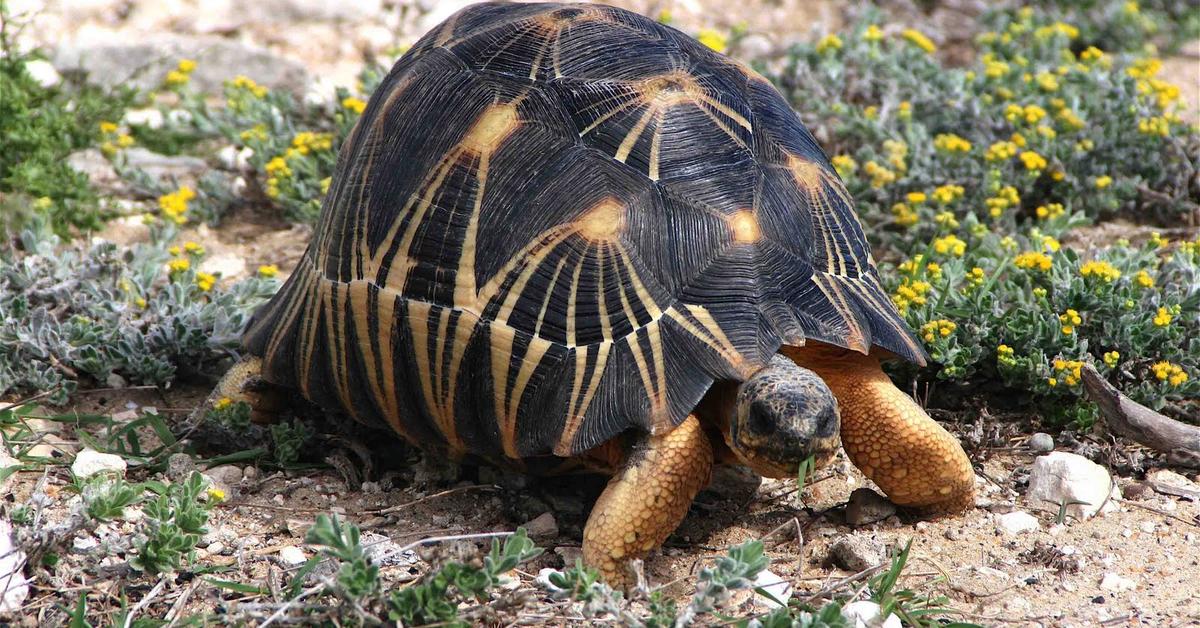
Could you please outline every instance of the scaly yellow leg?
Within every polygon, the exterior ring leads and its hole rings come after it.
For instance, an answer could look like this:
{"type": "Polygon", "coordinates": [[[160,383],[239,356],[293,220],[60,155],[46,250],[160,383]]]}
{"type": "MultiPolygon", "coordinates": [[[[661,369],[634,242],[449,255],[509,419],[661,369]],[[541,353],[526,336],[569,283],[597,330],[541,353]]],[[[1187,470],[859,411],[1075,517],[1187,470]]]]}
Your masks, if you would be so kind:
{"type": "Polygon", "coordinates": [[[911,397],[898,389],[881,369],[878,358],[829,347],[785,347],[781,351],[799,364],[816,372],[827,384],[838,400],[841,416],[841,435],[843,446],[853,464],[880,487],[894,503],[932,514],[961,512],[974,504],[974,473],[970,462],[958,440],[927,415],[911,397]]]}
{"type": "Polygon", "coordinates": [[[617,590],[633,583],[628,567],[629,561],[643,557],[662,544],[683,520],[696,494],[710,481],[713,462],[713,450],[696,417],[692,415],[671,432],[648,438],[631,452],[621,470],[612,478],[594,506],[584,529],[583,557],[586,564],[599,570],[605,581],[617,590]]]}

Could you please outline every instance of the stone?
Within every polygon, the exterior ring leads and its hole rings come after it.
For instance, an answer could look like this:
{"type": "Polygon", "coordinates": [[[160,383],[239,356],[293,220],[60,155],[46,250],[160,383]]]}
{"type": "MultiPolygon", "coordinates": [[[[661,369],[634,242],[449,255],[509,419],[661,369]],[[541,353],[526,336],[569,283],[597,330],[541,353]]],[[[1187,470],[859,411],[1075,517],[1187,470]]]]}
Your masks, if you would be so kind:
{"type": "Polygon", "coordinates": [[[45,60],[39,59],[33,59],[25,62],[25,68],[31,78],[43,88],[51,88],[61,83],[62,77],[51,63],[45,60]]]}
{"type": "Polygon", "coordinates": [[[546,512],[527,522],[523,525],[530,539],[540,540],[551,539],[557,537],[559,531],[557,523],[552,513],[546,512]]]}
{"type": "Polygon", "coordinates": [[[126,111],[122,119],[122,121],[131,126],[144,126],[152,130],[161,128],[164,124],[165,118],[161,110],[154,108],[145,108],[143,109],[131,109],[126,111]]]}
{"type": "Polygon", "coordinates": [[[1024,511],[1016,511],[996,516],[996,527],[997,531],[1013,536],[1040,529],[1040,523],[1036,517],[1024,511]]]}
{"type": "Polygon", "coordinates": [[[413,550],[406,550],[386,536],[371,532],[363,532],[360,538],[365,553],[372,562],[383,567],[396,566],[408,567],[418,563],[420,559],[413,550]]]}
{"type": "MultiPolygon", "coordinates": [[[[174,69],[182,59],[193,59],[198,64],[191,76],[191,87],[202,93],[221,93],[223,83],[239,75],[243,75],[270,89],[282,89],[298,97],[304,94],[310,81],[307,71],[300,62],[277,55],[264,48],[244,44],[218,37],[166,34],[140,38],[135,41],[112,41],[100,43],[66,43],[59,46],[53,55],[52,64],[61,72],[85,72],[89,81],[109,88],[124,85],[144,90],[158,88],[167,72],[174,69]]],[[[255,3],[241,3],[242,8],[255,3]]]]}
{"type": "Polygon", "coordinates": [[[208,164],[202,159],[195,157],[183,155],[163,155],[138,146],[122,150],[127,167],[144,171],[151,178],[164,180],[179,179],[195,179],[209,169],[208,164]]]}
{"type": "Polygon", "coordinates": [[[1099,587],[1104,590],[1118,593],[1132,590],[1136,588],[1137,584],[1134,580],[1124,577],[1112,572],[1106,572],[1102,578],[1099,587]]]}
{"type": "Polygon", "coordinates": [[[225,252],[205,257],[198,266],[199,270],[210,273],[222,278],[235,278],[245,276],[247,272],[247,265],[244,258],[233,253],[225,252]]]}
{"type": "Polygon", "coordinates": [[[184,453],[176,453],[170,455],[167,460],[166,476],[173,482],[177,482],[185,480],[196,470],[196,465],[191,455],[184,453]]]}
{"type": "Polygon", "coordinates": [[[303,550],[297,546],[288,546],[280,549],[278,555],[281,561],[286,565],[291,566],[295,566],[303,564],[308,560],[303,550]]]}
{"type": "Polygon", "coordinates": [[[231,145],[227,145],[218,151],[216,156],[222,167],[227,170],[238,171],[244,171],[250,169],[249,159],[254,155],[253,149],[246,147],[241,148],[231,145]]]}
{"type": "Polygon", "coordinates": [[[854,628],[902,628],[902,624],[899,618],[890,612],[886,618],[880,619],[881,607],[877,603],[865,600],[852,602],[843,607],[841,611],[842,617],[854,628]]]}
{"type": "Polygon", "coordinates": [[[1054,452],[1037,458],[1030,473],[1026,499],[1032,506],[1057,512],[1060,507],[1065,507],[1066,514],[1079,519],[1086,519],[1097,514],[1115,489],[1111,476],[1105,468],[1079,455],[1066,452],[1054,452]]]}
{"type": "Polygon", "coordinates": [[[561,574],[559,570],[547,567],[540,570],[535,578],[535,582],[539,587],[552,593],[563,590],[553,584],[550,579],[552,575],[561,574]]]}
{"type": "Polygon", "coordinates": [[[87,478],[102,473],[111,473],[123,476],[127,467],[126,461],[118,455],[103,453],[90,449],[84,449],[78,453],[71,467],[72,473],[78,478],[87,478]]]}
{"type": "Polygon", "coordinates": [[[1159,491],[1177,495],[1195,501],[1200,500],[1200,485],[1179,473],[1166,469],[1157,469],[1147,474],[1146,481],[1158,486],[1159,491]],[[1169,489],[1179,489],[1173,492],[1169,489]]]}
{"type": "Polygon", "coordinates": [[[842,568],[857,572],[874,566],[883,562],[887,554],[886,548],[883,542],[873,537],[861,534],[852,534],[835,541],[830,550],[830,556],[835,564],[842,568]]]}
{"type": "Polygon", "coordinates": [[[72,541],[72,550],[74,553],[85,554],[99,545],[99,541],[93,536],[88,534],[75,537],[72,541]]]}
{"type": "Polygon", "coordinates": [[[239,485],[244,475],[242,468],[231,464],[212,467],[204,471],[204,475],[209,477],[225,487],[231,487],[239,485]]]}
{"type": "Polygon", "coordinates": [[[26,561],[26,554],[14,545],[12,535],[12,524],[5,518],[0,518],[0,616],[13,615],[20,612],[29,593],[29,582],[22,572],[26,561]]]}
{"type": "Polygon", "coordinates": [[[884,520],[891,516],[896,514],[897,510],[896,506],[884,497],[868,487],[859,487],[852,492],[846,506],[845,516],[847,524],[856,527],[884,520]]]}
{"type": "Polygon", "coordinates": [[[76,171],[84,175],[92,185],[103,190],[116,191],[124,189],[124,183],[114,167],[98,148],[89,148],[71,153],[66,158],[67,165],[76,171]]]}
{"type": "Polygon", "coordinates": [[[770,595],[759,595],[755,600],[768,611],[786,607],[792,596],[792,586],[788,580],[765,569],[758,573],[755,579],[753,589],[757,591],[763,591],[770,595]]]}
{"type": "Polygon", "coordinates": [[[1039,453],[1048,453],[1054,450],[1055,446],[1053,437],[1043,432],[1039,432],[1032,435],[1027,442],[1027,446],[1032,452],[1039,453]]]}

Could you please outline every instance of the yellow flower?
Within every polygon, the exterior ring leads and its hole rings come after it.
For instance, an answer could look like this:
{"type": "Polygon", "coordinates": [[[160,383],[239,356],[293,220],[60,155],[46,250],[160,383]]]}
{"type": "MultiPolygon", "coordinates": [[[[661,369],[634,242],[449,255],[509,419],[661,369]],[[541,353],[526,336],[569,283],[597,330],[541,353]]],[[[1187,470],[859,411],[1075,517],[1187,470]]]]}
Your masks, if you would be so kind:
{"type": "Polygon", "coordinates": [[[1167,383],[1172,386],[1180,386],[1189,379],[1188,375],[1183,370],[1181,366],[1165,361],[1161,361],[1152,365],[1151,369],[1157,379],[1167,383]]]}
{"type": "Polygon", "coordinates": [[[883,39],[883,31],[876,25],[871,23],[865,30],[863,34],[863,39],[870,42],[877,42],[883,39]]]}
{"type": "Polygon", "coordinates": [[[1006,160],[1016,155],[1018,151],[1018,147],[1014,142],[1008,141],[999,141],[992,144],[987,150],[985,154],[985,160],[994,162],[1006,160]]]}
{"type": "Polygon", "coordinates": [[[902,203],[897,203],[892,206],[891,210],[895,220],[896,224],[904,227],[908,227],[916,224],[919,220],[919,215],[906,204],[902,203]]]}
{"type": "Polygon", "coordinates": [[[897,117],[902,120],[907,120],[911,118],[912,114],[912,106],[910,101],[905,100],[900,102],[898,108],[897,117]]]}
{"type": "Polygon", "coordinates": [[[188,202],[195,197],[195,192],[187,185],[181,187],[175,192],[158,197],[159,206],[163,214],[178,224],[182,224],[186,222],[186,214],[188,210],[188,202]]]}
{"type": "Polygon", "coordinates": [[[1009,64],[996,58],[992,53],[987,53],[983,59],[985,76],[989,78],[1001,78],[1009,74],[1010,70],[1009,64]]]}
{"type": "Polygon", "coordinates": [[[232,399],[228,397],[222,397],[213,404],[213,408],[218,411],[223,410],[231,406],[233,403],[232,399]]]}
{"type": "Polygon", "coordinates": [[[898,172],[903,173],[907,171],[906,157],[908,153],[908,145],[902,141],[889,139],[883,142],[883,148],[888,157],[888,163],[898,172]]]}
{"type": "Polygon", "coordinates": [[[203,255],[205,251],[204,247],[193,241],[186,241],[182,249],[190,254],[197,255],[203,255]]]}
{"type": "Polygon", "coordinates": [[[195,61],[191,59],[181,59],[177,66],[178,71],[188,74],[192,73],[196,69],[197,65],[195,61]]]}
{"type": "Polygon", "coordinates": [[[928,342],[932,342],[938,337],[948,337],[953,334],[957,327],[955,322],[944,319],[936,319],[926,323],[921,327],[922,337],[928,342]]]}
{"type": "Polygon", "coordinates": [[[215,284],[216,280],[215,276],[206,272],[197,272],[195,279],[197,285],[200,290],[206,292],[212,289],[215,284]]]}
{"type": "Polygon", "coordinates": [[[342,107],[358,114],[362,114],[366,107],[366,102],[358,98],[350,96],[343,99],[341,102],[342,107]]]}
{"type": "Polygon", "coordinates": [[[962,257],[965,253],[966,243],[953,234],[952,234],[933,240],[933,247],[935,251],[940,254],[948,254],[957,257],[962,257]]]}
{"type": "Polygon", "coordinates": [[[1047,139],[1056,139],[1057,133],[1052,127],[1045,125],[1040,125],[1036,127],[1037,133],[1043,137],[1047,139]]]}
{"type": "Polygon", "coordinates": [[[949,204],[958,199],[963,197],[965,191],[962,186],[949,184],[937,187],[934,191],[932,195],[935,201],[944,205],[949,204]]]}
{"type": "Polygon", "coordinates": [[[896,180],[896,174],[891,170],[878,164],[874,160],[864,163],[864,173],[871,178],[871,186],[877,189],[882,188],[896,180]]]}
{"type": "Polygon", "coordinates": [[[1070,335],[1074,333],[1075,326],[1081,324],[1081,318],[1077,311],[1073,309],[1067,309],[1065,313],[1059,315],[1058,318],[1061,324],[1061,330],[1064,335],[1070,335]]]}
{"type": "Polygon", "coordinates": [[[719,53],[724,53],[727,49],[728,43],[728,39],[726,35],[712,29],[702,29],[695,37],[700,43],[713,50],[719,53]]]}
{"type": "Polygon", "coordinates": [[[970,142],[960,136],[953,134],[938,134],[934,140],[934,145],[936,149],[949,153],[960,152],[969,152],[972,146],[970,142]]]}
{"type": "Polygon", "coordinates": [[[1062,376],[1065,384],[1069,386],[1073,386],[1079,383],[1081,378],[1081,369],[1083,365],[1083,361],[1073,360],[1065,360],[1060,358],[1054,360],[1052,365],[1057,375],[1062,376]]]}
{"type": "Polygon", "coordinates": [[[902,314],[907,312],[911,304],[922,305],[926,304],[927,300],[927,294],[931,288],[930,284],[924,281],[914,280],[908,277],[905,277],[901,286],[898,287],[896,293],[892,296],[892,300],[902,314]]]}
{"type": "Polygon", "coordinates": [[[1138,14],[1140,10],[1139,3],[1133,0],[1131,0],[1124,3],[1123,7],[1123,11],[1129,14],[1138,14]]]}
{"type": "Polygon", "coordinates": [[[1104,57],[1104,52],[1094,46],[1088,46],[1087,48],[1080,52],[1079,56],[1080,60],[1089,62],[1099,60],[1104,57]]]}
{"type": "Polygon", "coordinates": [[[216,503],[224,502],[227,498],[226,493],[221,489],[211,485],[206,491],[209,501],[216,503]]]}
{"type": "Polygon", "coordinates": [[[1155,231],[1151,233],[1149,244],[1155,248],[1164,248],[1169,245],[1169,240],[1163,237],[1160,232],[1155,231]]]}
{"type": "Polygon", "coordinates": [[[947,229],[955,229],[959,227],[959,223],[954,214],[949,211],[941,211],[935,217],[935,222],[940,226],[947,229]]]}
{"type": "Polygon", "coordinates": [[[321,193],[324,194],[328,193],[331,183],[331,177],[326,177],[320,181],[320,185],[321,193]]]}
{"type": "Polygon", "coordinates": [[[1112,176],[1104,175],[1096,178],[1095,177],[1094,184],[1097,189],[1104,189],[1108,187],[1113,181],[1112,176]]]}
{"type": "Polygon", "coordinates": [[[843,41],[835,34],[828,34],[818,41],[815,50],[820,54],[830,51],[835,51],[841,49],[843,45],[843,41]]]}
{"type": "Polygon", "coordinates": [[[1168,119],[1159,115],[1158,117],[1144,118],[1138,120],[1138,128],[1139,132],[1146,135],[1168,137],[1170,132],[1168,119]]]}
{"type": "Polygon", "coordinates": [[[1082,265],[1080,269],[1080,273],[1084,278],[1095,277],[1107,283],[1111,283],[1121,276],[1121,272],[1107,262],[1093,260],[1082,265]]]}
{"type": "Polygon", "coordinates": [[[164,82],[167,87],[176,87],[185,85],[190,82],[190,78],[189,74],[178,70],[171,70],[166,75],[164,82]]]}
{"type": "Polygon", "coordinates": [[[997,347],[997,355],[999,360],[1003,362],[1006,361],[1010,361],[1014,359],[1014,350],[1006,344],[1002,344],[997,347]]]}
{"type": "Polygon", "coordinates": [[[189,269],[191,265],[190,260],[186,258],[177,258],[169,261],[168,266],[169,270],[173,273],[183,272],[189,269]]]}
{"type": "Polygon", "coordinates": [[[1039,87],[1042,91],[1049,92],[1057,91],[1059,87],[1059,83],[1057,79],[1054,75],[1047,72],[1042,72],[1036,75],[1036,81],[1039,87]]]}
{"type": "Polygon", "coordinates": [[[239,135],[242,141],[248,141],[253,140],[264,141],[267,139],[267,130],[265,124],[259,123],[252,128],[241,131],[239,135]]]}
{"type": "Polygon", "coordinates": [[[292,171],[284,158],[280,156],[276,156],[269,161],[265,166],[266,173],[270,176],[275,178],[282,177],[286,178],[292,176],[292,171]]]}
{"type": "Polygon", "coordinates": [[[942,270],[940,265],[936,263],[932,262],[926,265],[926,271],[930,278],[936,280],[941,278],[942,274],[942,270]]]}
{"type": "Polygon", "coordinates": [[[279,270],[276,264],[268,264],[266,265],[260,265],[257,270],[258,275],[265,278],[269,278],[277,276],[279,270]]]}
{"type": "Polygon", "coordinates": [[[1047,384],[1051,387],[1056,387],[1058,382],[1057,383],[1057,379],[1053,377],[1049,377],[1047,380],[1047,384]]]}
{"type": "Polygon", "coordinates": [[[915,45],[927,53],[931,54],[937,50],[936,45],[925,35],[919,31],[911,28],[905,30],[901,33],[902,37],[915,45]]]}
{"type": "Polygon", "coordinates": [[[1120,353],[1116,351],[1111,351],[1103,354],[1103,360],[1106,365],[1110,368],[1115,368],[1119,361],[1120,357],[1120,353]]]}
{"type": "Polygon", "coordinates": [[[1158,327],[1167,327],[1173,319],[1171,312],[1165,307],[1159,307],[1153,320],[1154,325],[1158,327]]]}
{"type": "Polygon", "coordinates": [[[878,107],[874,105],[864,107],[863,112],[864,117],[870,120],[876,120],[878,113],[878,107]]]}
{"type": "Polygon", "coordinates": [[[1059,217],[1065,213],[1064,207],[1059,203],[1048,203],[1050,204],[1036,207],[1036,214],[1039,219],[1051,219],[1059,217]]]}
{"type": "Polygon", "coordinates": [[[985,200],[985,205],[989,208],[989,212],[992,217],[997,217],[1001,216],[1004,210],[1013,207],[1019,207],[1021,201],[1018,191],[1012,186],[1003,186],[996,195],[985,200]]]}
{"type": "Polygon", "coordinates": [[[247,91],[257,98],[262,98],[267,95],[268,89],[258,84],[253,80],[243,75],[237,75],[229,84],[234,88],[247,91]]]}
{"type": "Polygon", "coordinates": [[[99,124],[99,128],[102,134],[109,134],[113,133],[117,131],[118,127],[115,123],[107,121],[101,121],[99,124]]]}
{"type": "Polygon", "coordinates": [[[1044,253],[1031,251],[1022,253],[1014,259],[1014,265],[1019,268],[1047,272],[1052,268],[1052,259],[1044,253]]]}
{"type": "Polygon", "coordinates": [[[1135,277],[1135,281],[1141,288],[1149,288],[1155,286],[1155,281],[1151,275],[1145,270],[1139,270],[1135,277]]]}
{"type": "Polygon", "coordinates": [[[831,161],[840,176],[846,178],[856,172],[858,168],[857,162],[849,155],[841,154],[833,157],[831,161]]]}
{"type": "Polygon", "coordinates": [[[1043,287],[1035,287],[1032,291],[1033,297],[1040,299],[1045,298],[1047,293],[1046,289],[1043,287]]]}
{"type": "Polygon", "coordinates": [[[143,309],[147,307],[147,300],[143,297],[139,296],[134,299],[134,304],[139,308],[143,309]]]}
{"type": "Polygon", "coordinates": [[[182,253],[182,249],[178,246],[172,246],[168,248],[168,253],[173,256],[180,256],[182,253]]]}
{"type": "Polygon", "coordinates": [[[1048,165],[1046,159],[1037,153],[1032,151],[1022,151],[1019,155],[1020,160],[1022,161],[1026,169],[1030,171],[1038,171],[1045,168],[1048,165]]]}
{"type": "Polygon", "coordinates": [[[965,279],[973,286],[980,286],[985,280],[986,276],[984,270],[980,267],[974,267],[966,274],[965,279]]]}
{"type": "Polygon", "coordinates": [[[924,192],[910,192],[906,194],[906,200],[911,203],[915,204],[924,202],[928,199],[924,192]]]}
{"type": "Polygon", "coordinates": [[[1061,243],[1056,239],[1051,236],[1039,236],[1046,250],[1053,252],[1059,251],[1061,247],[1061,243]]]}
{"type": "Polygon", "coordinates": [[[302,155],[306,155],[312,152],[328,150],[332,149],[332,135],[328,133],[316,133],[304,131],[299,133],[293,138],[292,147],[302,155]]]}

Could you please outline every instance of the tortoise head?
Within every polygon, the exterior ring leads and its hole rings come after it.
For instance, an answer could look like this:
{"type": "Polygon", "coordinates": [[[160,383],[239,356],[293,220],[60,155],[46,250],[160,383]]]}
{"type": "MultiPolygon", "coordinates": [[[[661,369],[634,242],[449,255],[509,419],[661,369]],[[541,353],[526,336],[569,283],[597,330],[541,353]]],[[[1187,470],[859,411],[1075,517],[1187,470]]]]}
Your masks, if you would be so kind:
{"type": "Polygon", "coordinates": [[[767,366],[760,370],[739,386],[735,407],[736,414],[730,423],[726,441],[740,460],[761,475],[768,477],[794,477],[800,465],[811,456],[819,466],[829,461],[840,446],[838,403],[829,388],[818,375],[777,354],[767,366]]]}

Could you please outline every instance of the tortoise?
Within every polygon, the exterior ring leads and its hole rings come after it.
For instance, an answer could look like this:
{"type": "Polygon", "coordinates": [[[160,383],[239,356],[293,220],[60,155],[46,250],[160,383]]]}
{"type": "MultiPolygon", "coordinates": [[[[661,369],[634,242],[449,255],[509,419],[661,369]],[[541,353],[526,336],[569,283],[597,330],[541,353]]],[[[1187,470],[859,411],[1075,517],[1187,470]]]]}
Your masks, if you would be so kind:
{"type": "Polygon", "coordinates": [[[613,475],[586,521],[583,558],[614,586],[628,583],[628,562],[657,548],[680,523],[717,463],[744,464],[762,476],[792,477],[803,460],[827,461],[842,444],[851,460],[896,503],[930,513],[957,513],[973,503],[974,474],[961,445],[883,374],[881,360],[897,359],[925,365],[926,355],[884,290],[850,195],[816,141],[781,95],[760,74],[669,27],[625,10],[600,5],[483,3],[464,8],[425,35],[392,67],[344,144],[310,245],[281,290],[255,314],[243,336],[244,356],[212,393],[263,405],[263,386],[294,390],[313,403],[392,430],[420,448],[455,459],[470,456],[516,466],[540,459],[574,459],[613,475]]]}

